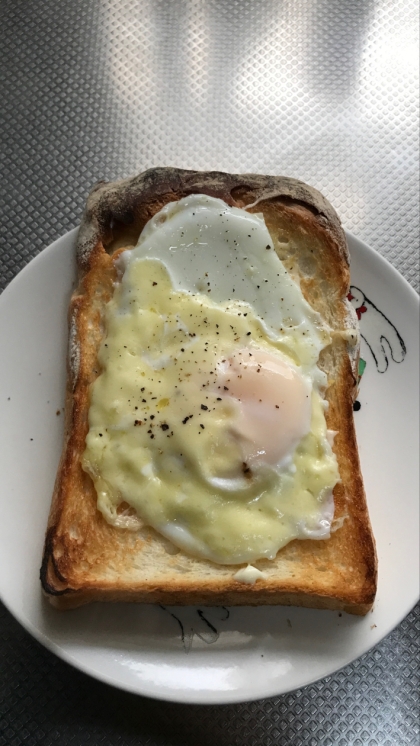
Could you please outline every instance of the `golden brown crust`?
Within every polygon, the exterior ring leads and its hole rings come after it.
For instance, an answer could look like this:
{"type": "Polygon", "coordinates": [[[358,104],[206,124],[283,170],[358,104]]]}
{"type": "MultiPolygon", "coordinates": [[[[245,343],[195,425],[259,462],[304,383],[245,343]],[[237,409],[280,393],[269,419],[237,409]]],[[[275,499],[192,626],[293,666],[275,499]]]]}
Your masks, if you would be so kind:
{"type": "Polygon", "coordinates": [[[361,476],[354,428],[352,405],[356,389],[357,346],[351,356],[341,333],[355,328],[355,318],[346,300],[349,284],[349,258],[344,234],[335,211],[320,193],[299,181],[283,177],[196,172],[159,168],[120,182],[98,185],[90,194],[79,234],[77,249],[78,284],[69,308],[69,345],[65,440],[51,506],[41,570],[42,587],[56,608],[69,608],[95,600],[119,600],[181,604],[279,604],[338,609],[363,615],[371,608],[376,590],[376,556],[361,476]],[[324,352],[321,362],[329,376],[327,425],[338,432],[334,447],[339,464],[341,481],[334,490],[335,516],[344,523],[327,541],[294,541],[279,552],[275,560],[254,563],[266,574],[251,587],[232,578],[238,567],[221,567],[168,550],[168,543],[147,527],[135,533],[111,527],[97,510],[94,484],[81,468],[80,461],[88,428],[89,388],[99,373],[97,351],[103,334],[102,312],[113,291],[115,253],[134,246],[145,223],[165,204],[193,193],[204,193],[224,199],[228,204],[263,212],[276,249],[290,273],[298,278],[304,295],[336,331],[333,345],[324,352]]]}

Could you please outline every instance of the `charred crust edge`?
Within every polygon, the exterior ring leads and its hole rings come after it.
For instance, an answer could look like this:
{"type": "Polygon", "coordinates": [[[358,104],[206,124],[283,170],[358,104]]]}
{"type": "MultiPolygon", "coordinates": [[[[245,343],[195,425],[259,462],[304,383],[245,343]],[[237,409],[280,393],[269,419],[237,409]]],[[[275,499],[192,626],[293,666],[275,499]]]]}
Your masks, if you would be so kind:
{"type": "Polygon", "coordinates": [[[72,588],[67,588],[59,590],[51,584],[47,578],[48,578],[50,566],[52,566],[54,573],[61,582],[65,583],[66,579],[62,576],[57,567],[54,556],[53,545],[53,538],[55,531],[55,527],[50,527],[47,531],[44,548],[43,556],[40,571],[40,578],[43,590],[47,594],[51,596],[61,596],[72,592],[72,588]]]}
{"type": "Polygon", "coordinates": [[[229,174],[217,171],[200,172],[167,167],[158,167],[120,181],[99,183],[90,192],[79,232],[77,248],[77,259],[79,268],[82,272],[88,270],[91,256],[98,244],[104,243],[111,232],[116,220],[126,225],[133,221],[135,213],[144,205],[151,201],[163,205],[170,201],[178,200],[192,193],[201,193],[222,199],[231,206],[245,207],[255,201],[277,201],[285,205],[303,207],[312,213],[321,227],[332,235],[342,257],[349,265],[349,257],[344,233],[337,214],[332,206],[319,191],[301,181],[289,177],[253,174],[229,174]],[[242,201],[246,194],[247,202],[242,201]]]}

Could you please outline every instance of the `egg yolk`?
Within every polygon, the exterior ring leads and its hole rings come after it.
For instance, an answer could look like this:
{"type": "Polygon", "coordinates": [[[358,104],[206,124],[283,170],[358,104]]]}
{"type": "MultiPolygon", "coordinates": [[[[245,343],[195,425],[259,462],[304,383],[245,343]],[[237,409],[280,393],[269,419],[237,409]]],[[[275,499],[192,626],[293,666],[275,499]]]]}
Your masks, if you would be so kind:
{"type": "Polygon", "coordinates": [[[243,461],[251,466],[257,466],[265,463],[274,466],[281,466],[290,458],[299,442],[310,430],[311,416],[311,385],[294,368],[281,358],[263,350],[245,348],[234,353],[218,365],[218,380],[222,385],[225,399],[234,398],[238,404],[236,417],[231,421],[230,430],[239,441],[241,446],[243,461]]]}

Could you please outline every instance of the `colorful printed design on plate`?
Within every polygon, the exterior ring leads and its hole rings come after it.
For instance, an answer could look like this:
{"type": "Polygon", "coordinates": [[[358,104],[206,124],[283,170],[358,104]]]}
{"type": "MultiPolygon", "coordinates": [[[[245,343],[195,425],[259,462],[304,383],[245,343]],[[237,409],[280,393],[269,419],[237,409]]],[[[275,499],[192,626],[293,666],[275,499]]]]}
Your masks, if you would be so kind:
{"type": "Polygon", "coordinates": [[[229,610],[225,607],[209,607],[204,610],[196,607],[168,607],[160,604],[160,608],[168,613],[177,623],[185,653],[190,653],[194,635],[207,644],[211,644],[217,641],[220,634],[216,626],[219,622],[224,622],[229,618],[230,614],[229,610]]]}
{"type": "MultiPolygon", "coordinates": [[[[396,363],[402,363],[406,354],[406,346],[401,336],[396,328],[392,323],[363,292],[360,288],[351,285],[348,299],[354,307],[360,323],[361,336],[367,345],[373,357],[377,371],[382,374],[386,372],[389,366],[390,360],[396,363]]],[[[363,364],[359,371],[359,379],[363,373],[367,362],[361,360],[363,364]]]]}

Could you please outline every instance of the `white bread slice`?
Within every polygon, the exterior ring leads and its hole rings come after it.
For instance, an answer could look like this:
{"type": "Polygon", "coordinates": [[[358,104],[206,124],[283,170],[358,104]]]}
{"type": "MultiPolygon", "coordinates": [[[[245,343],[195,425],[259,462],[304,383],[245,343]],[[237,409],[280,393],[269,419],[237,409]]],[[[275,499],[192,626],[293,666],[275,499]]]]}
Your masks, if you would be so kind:
{"type": "Polygon", "coordinates": [[[353,402],[357,389],[358,344],[357,319],[346,297],[349,289],[349,258],[344,234],[335,211],[321,194],[298,180],[282,177],[195,172],[161,167],[120,182],[97,185],[90,194],[78,238],[77,251],[78,286],[71,299],[69,314],[70,334],[64,446],[52,500],[41,570],[42,587],[54,606],[65,609],[93,601],[132,601],[149,603],[217,605],[250,604],[280,604],[344,610],[356,614],[365,614],[372,607],[376,590],[377,560],[361,475],[353,419],[353,402]],[[96,355],[104,332],[102,322],[104,306],[112,296],[116,273],[113,259],[120,250],[134,247],[145,223],[167,203],[194,193],[202,193],[223,199],[228,204],[263,213],[277,253],[290,273],[298,280],[305,298],[335,331],[333,344],[321,353],[320,366],[329,374],[327,427],[338,432],[334,445],[342,481],[334,488],[336,530],[328,540],[295,540],[279,551],[274,560],[259,560],[253,564],[265,574],[251,586],[233,578],[238,566],[224,566],[185,555],[146,525],[136,533],[110,526],[96,508],[96,492],[90,477],[82,470],[81,459],[87,435],[90,386],[100,372],[96,355]]]}

